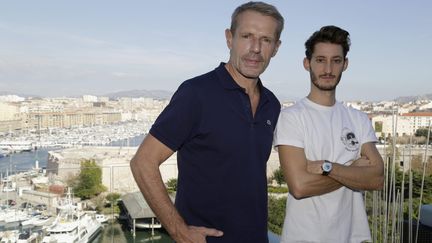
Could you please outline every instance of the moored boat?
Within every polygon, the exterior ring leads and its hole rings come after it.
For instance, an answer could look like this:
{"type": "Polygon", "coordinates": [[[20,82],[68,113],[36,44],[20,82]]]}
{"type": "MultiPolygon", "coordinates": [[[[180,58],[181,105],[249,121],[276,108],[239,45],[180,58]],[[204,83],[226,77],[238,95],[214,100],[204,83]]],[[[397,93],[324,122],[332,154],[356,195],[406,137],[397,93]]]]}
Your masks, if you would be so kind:
{"type": "Polygon", "coordinates": [[[58,207],[59,211],[58,215],[53,224],[49,226],[46,230],[47,234],[42,241],[43,243],[54,242],[62,243],[70,242],[85,243],[89,242],[96,237],[99,232],[100,232],[102,227],[100,222],[96,220],[95,216],[78,209],[78,207],[73,204],[72,196],[69,189],[66,199],[62,205],[58,207]]]}

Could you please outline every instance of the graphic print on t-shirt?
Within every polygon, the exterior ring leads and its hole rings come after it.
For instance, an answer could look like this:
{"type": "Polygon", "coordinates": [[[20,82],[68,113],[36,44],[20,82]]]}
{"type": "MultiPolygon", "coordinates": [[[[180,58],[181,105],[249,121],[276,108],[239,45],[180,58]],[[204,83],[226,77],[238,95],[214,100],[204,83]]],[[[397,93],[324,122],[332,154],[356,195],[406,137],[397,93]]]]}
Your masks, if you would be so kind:
{"type": "Polygon", "coordinates": [[[360,150],[359,149],[359,143],[353,131],[352,131],[348,128],[344,127],[342,130],[341,137],[341,139],[345,146],[345,149],[352,152],[360,150]]]}

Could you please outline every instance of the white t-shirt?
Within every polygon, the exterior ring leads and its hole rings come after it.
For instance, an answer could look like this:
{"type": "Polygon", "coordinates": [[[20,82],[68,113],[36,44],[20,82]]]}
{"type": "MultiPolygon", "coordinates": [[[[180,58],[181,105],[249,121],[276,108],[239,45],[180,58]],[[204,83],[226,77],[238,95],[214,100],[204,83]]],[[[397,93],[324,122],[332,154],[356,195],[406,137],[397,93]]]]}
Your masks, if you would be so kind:
{"type": "MultiPolygon", "coordinates": [[[[375,134],[370,121],[365,113],[347,106],[339,102],[331,107],[319,105],[305,98],[292,106],[282,110],[275,130],[274,145],[290,145],[304,149],[307,160],[328,160],[336,163],[345,164],[359,158],[362,144],[377,141],[375,134]]],[[[360,242],[371,239],[362,192],[352,190],[346,187],[342,187],[337,190],[323,195],[310,197],[298,200],[289,193],[286,206],[286,214],[281,239],[281,243],[296,242],[339,242],[343,243],[352,242],[360,242]]]]}

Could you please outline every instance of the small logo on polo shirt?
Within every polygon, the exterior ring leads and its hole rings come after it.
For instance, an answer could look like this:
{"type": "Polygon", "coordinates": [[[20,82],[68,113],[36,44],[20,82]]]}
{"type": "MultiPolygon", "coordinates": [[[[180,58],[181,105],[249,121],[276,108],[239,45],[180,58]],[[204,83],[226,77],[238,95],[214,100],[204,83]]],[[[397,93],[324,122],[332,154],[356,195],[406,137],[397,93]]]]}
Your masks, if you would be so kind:
{"type": "Polygon", "coordinates": [[[271,125],[271,121],[269,120],[268,119],[266,123],[268,123],[266,124],[270,126],[271,125]]]}

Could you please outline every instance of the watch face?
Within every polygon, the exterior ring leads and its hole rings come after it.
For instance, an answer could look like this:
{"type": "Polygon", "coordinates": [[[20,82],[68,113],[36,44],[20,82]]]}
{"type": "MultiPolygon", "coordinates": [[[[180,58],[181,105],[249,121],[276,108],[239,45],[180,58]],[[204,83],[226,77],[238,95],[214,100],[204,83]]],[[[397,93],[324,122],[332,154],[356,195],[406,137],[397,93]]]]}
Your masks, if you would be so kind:
{"type": "Polygon", "coordinates": [[[322,168],[324,172],[328,172],[331,171],[332,167],[332,164],[327,162],[326,162],[324,164],[323,162],[322,168]]]}

